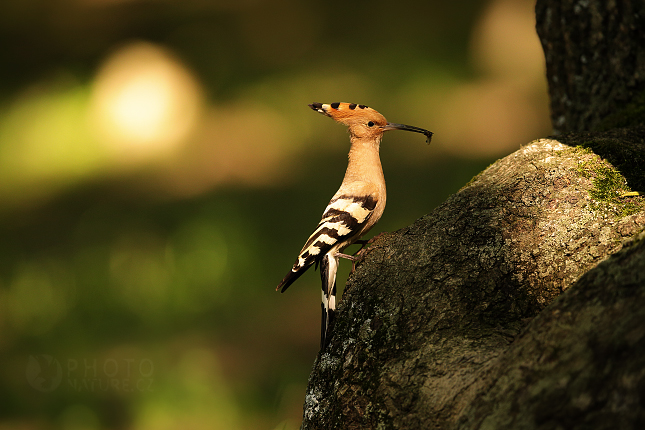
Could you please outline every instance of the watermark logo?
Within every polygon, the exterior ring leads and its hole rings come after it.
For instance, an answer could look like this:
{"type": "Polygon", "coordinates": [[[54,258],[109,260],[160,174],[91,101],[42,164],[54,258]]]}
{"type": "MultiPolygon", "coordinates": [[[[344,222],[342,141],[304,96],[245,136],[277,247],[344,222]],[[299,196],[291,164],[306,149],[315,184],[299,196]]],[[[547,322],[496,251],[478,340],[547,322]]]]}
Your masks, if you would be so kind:
{"type": "Polygon", "coordinates": [[[35,389],[42,392],[51,392],[60,387],[79,392],[97,392],[104,391],[135,392],[153,391],[154,373],[154,366],[152,361],[148,359],[123,358],[119,359],[110,358],[104,359],[69,359],[60,361],[49,355],[33,355],[28,358],[26,370],[27,381],[35,389]]]}
{"type": "Polygon", "coordinates": [[[30,355],[28,361],[26,371],[27,382],[35,389],[42,392],[50,392],[56,389],[60,385],[63,378],[63,371],[60,362],[49,355],[30,355]]]}

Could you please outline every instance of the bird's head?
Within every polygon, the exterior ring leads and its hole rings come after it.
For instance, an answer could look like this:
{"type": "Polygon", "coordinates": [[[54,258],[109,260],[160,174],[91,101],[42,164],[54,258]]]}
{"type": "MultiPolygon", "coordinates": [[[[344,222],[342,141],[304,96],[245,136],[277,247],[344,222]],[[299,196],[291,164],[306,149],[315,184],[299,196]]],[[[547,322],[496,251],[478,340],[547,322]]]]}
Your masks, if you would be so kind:
{"type": "Polygon", "coordinates": [[[380,139],[385,131],[394,130],[404,130],[416,132],[424,134],[427,138],[429,144],[433,133],[424,129],[412,126],[401,124],[389,123],[382,114],[367,106],[350,103],[335,102],[330,104],[312,103],[309,107],[347,126],[351,136],[361,139],[380,139]]]}

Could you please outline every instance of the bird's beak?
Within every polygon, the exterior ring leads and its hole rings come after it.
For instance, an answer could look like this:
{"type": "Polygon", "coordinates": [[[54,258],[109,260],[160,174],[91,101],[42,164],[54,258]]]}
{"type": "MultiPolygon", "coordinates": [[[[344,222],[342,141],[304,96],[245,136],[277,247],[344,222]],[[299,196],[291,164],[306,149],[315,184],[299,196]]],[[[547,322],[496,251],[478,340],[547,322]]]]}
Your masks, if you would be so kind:
{"type": "Polygon", "coordinates": [[[433,134],[432,132],[422,128],[401,124],[391,123],[387,123],[383,128],[384,131],[395,130],[403,130],[415,132],[419,133],[424,134],[427,138],[426,142],[429,144],[431,140],[433,134]]]}

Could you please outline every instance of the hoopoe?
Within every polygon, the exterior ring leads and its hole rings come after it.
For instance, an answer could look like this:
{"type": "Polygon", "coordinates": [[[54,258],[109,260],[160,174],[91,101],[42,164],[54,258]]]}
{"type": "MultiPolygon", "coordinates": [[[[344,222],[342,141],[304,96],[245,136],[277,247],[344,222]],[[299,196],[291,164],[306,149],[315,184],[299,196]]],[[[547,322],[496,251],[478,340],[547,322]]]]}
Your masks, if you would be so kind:
{"type": "Polygon", "coordinates": [[[329,329],[335,313],[336,275],[340,257],[355,261],[357,257],[344,254],[343,249],[356,242],[374,226],[383,213],[386,201],[386,187],[379,155],[379,148],[384,132],[391,130],[404,130],[422,133],[426,136],[429,144],[433,133],[421,128],[400,124],[390,123],[377,111],[364,105],[337,102],[329,104],[313,103],[309,107],[347,126],[349,130],[351,144],[348,165],[342,184],[325,209],[320,222],[301,250],[295,263],[290,271],[279,284],[276,290],[284,291],[308,269],[314,264],[320,264],[322,287],[322,304],[321,349],[324,349],[329,337],[329,329]]]}

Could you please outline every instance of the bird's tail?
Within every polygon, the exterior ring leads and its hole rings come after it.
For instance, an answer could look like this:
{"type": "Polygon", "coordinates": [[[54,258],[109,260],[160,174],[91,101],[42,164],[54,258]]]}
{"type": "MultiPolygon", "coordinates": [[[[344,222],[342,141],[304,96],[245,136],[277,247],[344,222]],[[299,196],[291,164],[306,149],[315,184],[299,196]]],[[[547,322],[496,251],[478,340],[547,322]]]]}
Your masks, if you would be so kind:
{"type": "Polygon", "coordinates": [[[335,315],[336,297],[336,276],[338,265],[338,258],[331,253],[327,253],[322,259],[320,264],[320,268],[322,284],[322,303],[321,346],[321,350],[324,350],[329,340],[329,331],[335,315]]]}

